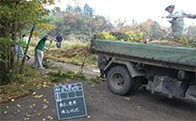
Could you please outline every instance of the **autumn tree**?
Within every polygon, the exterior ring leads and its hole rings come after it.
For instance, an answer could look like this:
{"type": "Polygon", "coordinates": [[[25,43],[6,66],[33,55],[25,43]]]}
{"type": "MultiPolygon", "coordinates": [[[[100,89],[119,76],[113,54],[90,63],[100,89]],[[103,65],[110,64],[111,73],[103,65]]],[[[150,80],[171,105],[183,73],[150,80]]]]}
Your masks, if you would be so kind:
{"type": "Polygon", "coordinates": [[[157,22],[150,19],[147,20],[147,21],[140,24],[141,27],[144,32],[145,36],[145,38],[149,38],[150,40],[155,39],[159,39],[163,36],[164,32],[163,34],[161,27],[157,22]]]}
{"type": "MultiPolygon", "coordinates": [[[[20,36],[22,31],[25,28],[31,28],[31,31],[28,44],[24,54],[26,54],[28,50],[28,47],[36,25],[39,25],[43,27],[44,25],[47,21],[44,17],[45,15],[49,14],[50,11],[45,8],[44,6],[50,4],[48,5],[54,4],[54,0],[1,0],[0,5],[1,5],[0,10],[0,41],[1,46],[0,51],[0,76],[2,76],[6,74],[11,70],[14,63],[15,44],[16,44],[17,35],[20,36]]],[[[23,66],[25,61],[25,57],[24,55],[23,61],[22,68],[23,66]]]]}
{"type": "MultiPolygon", "coordinates": [[[[82,10],[82,8],[78,6],[74,6],[68,5],[66,11],[58,11],[54,17],[53,22],[54,27],[51,31],[52,33],[57,34],[58,32],[62,33],[62,36],[66,39],[72,38],[76,38],[81,40],[85,39],[84,40],[91,38],[93,34],[104,30],[108,30],[109,28],[109,23],[105,18],[105,17],[97,15],[93,15],[93,17],[92,17],[88,14],[84,14],[84,6],[82,10]]],[[[89,6],[85,8],[90,8],[89,6]]]]}

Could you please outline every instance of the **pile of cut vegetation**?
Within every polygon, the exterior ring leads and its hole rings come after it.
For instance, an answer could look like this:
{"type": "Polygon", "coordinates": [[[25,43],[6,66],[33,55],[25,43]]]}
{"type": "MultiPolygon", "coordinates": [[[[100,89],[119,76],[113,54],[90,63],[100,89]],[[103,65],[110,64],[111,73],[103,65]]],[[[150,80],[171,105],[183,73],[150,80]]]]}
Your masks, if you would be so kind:
{"type": "Polygon", "coordinates": [[[189,38],[185,36],[181,36],[177,37],[172,36],[160,37],[156,39],[151,37],[152,36],[146,37],[144,35],[145,32],[140,31],[136,32],[130,31],[123,32],[119,31],[117,32],[112,32],[114,33],[106,32],[102,32],[97,34],[96,37],[98,39],[104,40],[117,41],[134,42],[154,44],[167,45],[172,46],[189,47],[196,48],[196,40],[192,38],[189,38]]]}
{"type": "Polygon", "coordinates": [[[59,58],[57,57],[71,58],[77,56],[84,56],[88,53],[89,47],[75,47],[67,50],[63,49],[54,49],[50,51],[51,55],[51,56],[55,57],[59,58]]]}
{"type": "Polygon", "coordinates": [[[154,40],[146,43],[156,44],[165,45],[174,46],[185,47],[189,47],[196,48],[196,42],[192,41],[184,40],[175,41],[177,40],[154,40]]]}
{"type": "Polygon", "coordinates": [[[68,58],[76,56],[84,56],[88,53],[89,47],[78,47],[80,48],[75,47],[75,48],[70,49],[66,51],[63,55],[63,57],[67,57],[68,58]]]}
{"type": "Polygon", "coordinates": [[[96,64],[97,57],[95,56],[97,55],[93,55],[89,53],[89,47],[87,44],[86,46],[82,46],[72,47],[68,49],[63,48],[57,49],[56,48],[51,50],[50,51],[49,53],[44,56],[44,60],[47,62],[51,60],[57,61],[59,62],[63,62],[76,65],[83,65],[84,61],[86,65],[92,65],[96,64]]]}
{"type": "Polygon", "coordinates": [[[184,46],[183,42],[182,41],[178,41],[166,40],[154,40],[146,43],[157,44],[164,45],[177,46],[184,46]]]}

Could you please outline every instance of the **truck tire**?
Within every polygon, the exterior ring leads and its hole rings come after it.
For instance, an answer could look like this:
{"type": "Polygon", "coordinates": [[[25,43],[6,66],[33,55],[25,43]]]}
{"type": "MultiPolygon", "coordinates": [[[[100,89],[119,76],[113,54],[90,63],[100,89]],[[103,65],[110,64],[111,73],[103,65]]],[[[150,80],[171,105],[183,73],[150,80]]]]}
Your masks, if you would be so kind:
{"type": "Polygon", "coordinates": [[[116,67],[112,67],[107,74],[107,84],[109,89],[114,93],[120,95],[124,95],[130,93],[134,90],[135,86],[135,82],[131,77],[129,73],[129,72],[126,67],[122,66],[114,66],[116,67]]]}

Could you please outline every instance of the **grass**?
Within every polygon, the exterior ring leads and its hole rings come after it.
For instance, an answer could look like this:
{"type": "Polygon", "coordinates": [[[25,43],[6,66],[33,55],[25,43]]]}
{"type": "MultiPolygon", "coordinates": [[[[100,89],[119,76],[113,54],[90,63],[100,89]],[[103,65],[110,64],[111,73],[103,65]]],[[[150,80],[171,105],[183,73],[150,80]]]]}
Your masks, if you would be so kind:
{"type": "Polygon", "coordinates": [[[46,74],[50,77],[52,83],[53,82],[58,82],[67,81],[68,79],[77,80],[87,80],[87,77],[85,73],[73,71],[69,71],[63,72],[60,70],[53,70],[55,71],[51,71],[46,74]]]}
{"type": "MultiPolygon", "coordinates": [[[[16,64],[12,71],[4,78],[4,81],[9,79],[10,83],[4,86],[0,87],[0,103],[31,94],[36,90],[45,87],[60,83],[68,83],[69,80],[77,80],[91,82],[93,86],[100,82],[101,80],[97,75],[87,74],[82,72],[70,71],[64,72],[59,69],[57,70],[53,70],[44,74],[39,70],[35,69],[33,69],[29,66],[25,65],[24,69],[23,74],[19,74],[15,72],[20,68],[19,66],[20,62],[19,64],[16,64]]],[[[45,53],[44,57],[46,63],[43,62],[44,67],[52,69],[51,68],[52,66],[55,61],[59,61],[77,65],[82,65],[86,56],[87,56],[85,65],[87,65],[93,67],[96,65],[97,58],[96,55],[93,55],[88,53],[89,47],[89,43],[75,42],[67,41],[62,43],[62,47],[57,49],[56,47],[56,43],[54,41],[51,45],[51,48],[49,53],[45,53]]],[[[34,56],[34,51],[36,44],[37,41],[32,41],[28,53],[29,55],[34,56]]],[[[50,42],[46,42],[46,47],[50,46],[50,42]]]]}
{"type": "Polygon", "coordinates": [[[95,85],[102,81],[102,79],[97,75],[92,74],[88,74],[81,72],[74,71],[74,70],[63,72],[60,70],[51,70],[53,71],[49,71],[46,75],[51,79],[51,82],[59,83],[59,82],[63,83],[61,82],[65,83],[69,81],[67,80],[73,80],[84,81],[91,82],[93,86],[94,85],[95,85]]]}
{"type": "Polygon", "coordinates": [[[12,71],[8,74],[6,79],[11,79],[9,84],[7,85],[2,86],[0,89],[0,103],[7,101],[11,99],[17,98],[22,96],[27,95],[31,93],[37,89],[41,88],[43,81],[45,77],[41,74],[39,70],[37,70],[33,69],[28,66],[25,66],[24,68],[24,72],[25,73],[21,74],[16,73],[16,69],[17,70],[19,65],[16,64],[12,71]]]}

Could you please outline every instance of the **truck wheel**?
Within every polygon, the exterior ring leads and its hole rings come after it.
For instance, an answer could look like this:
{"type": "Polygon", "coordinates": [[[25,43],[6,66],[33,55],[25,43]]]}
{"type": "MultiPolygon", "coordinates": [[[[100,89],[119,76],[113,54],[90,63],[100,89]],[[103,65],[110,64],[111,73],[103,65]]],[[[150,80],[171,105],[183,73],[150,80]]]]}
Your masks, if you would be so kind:
{"type": "Polygon", "coordinates": [[[133,91],[135,87],[135,82],[131,77],[127,69],[123,66],[116,66],[112,68],[111,68],[108,73],[107,76],[107,84],[110,90],[115,93],[119,95],[124,95],[129,93],[133,91]]]}

